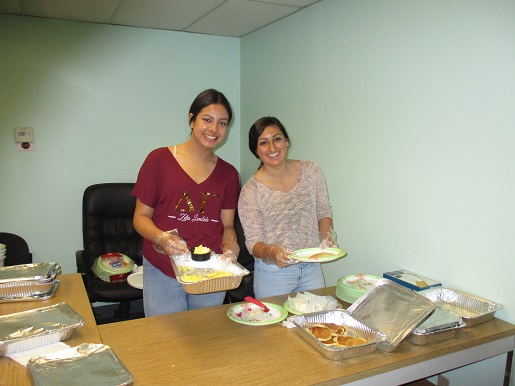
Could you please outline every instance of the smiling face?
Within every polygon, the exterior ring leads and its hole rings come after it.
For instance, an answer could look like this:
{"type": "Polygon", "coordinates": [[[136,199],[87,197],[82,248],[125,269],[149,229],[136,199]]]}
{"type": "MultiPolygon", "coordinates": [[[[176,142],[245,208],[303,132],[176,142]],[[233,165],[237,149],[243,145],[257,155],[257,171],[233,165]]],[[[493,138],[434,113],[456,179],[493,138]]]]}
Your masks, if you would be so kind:
{"type": "Polygon", "coordinates": [[[259,158],[265,166],[276,166],[282,163],[287,158],[287,151],[288,141],[278,126],[274,125],[271,125],[266,127],[262,133],[258,138],[256,151],[259,158]]]}
{"type": "MultiPolygon", "coordinates": [[[[192,131],[191,135],[200,143],[208,148],[212,149],[220,143],[225,136],[229,122],[229,115],[225,107],[220,104],[211,104],[202,109],[190,124],[192,131]]],[[[190,112],[190,117],[194,116],[190,112]]]]}

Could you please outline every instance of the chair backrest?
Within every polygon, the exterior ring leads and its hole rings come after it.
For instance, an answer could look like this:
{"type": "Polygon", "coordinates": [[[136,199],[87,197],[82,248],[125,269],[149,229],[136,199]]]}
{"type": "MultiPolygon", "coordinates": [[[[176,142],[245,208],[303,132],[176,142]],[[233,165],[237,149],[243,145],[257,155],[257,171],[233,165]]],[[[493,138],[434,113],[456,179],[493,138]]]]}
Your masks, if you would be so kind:
{"type": "Polygon", "coordinates": [[[238,244],[240,248],[239,256],[237,261],[247,269],[252,268],[249,270],[253,271],[254,263],[254,258],[252,254],[248,250],[245,244],[245,240],[244,231],[237,210],[236,211],[234,223],[234,226],[238,241],[238,244]]]}
{"type": "Polygon", "coordinates": [[[32,254],[29,249],[27,242],[20,236],[12,233],[0,232],[0,244],[6,244],[6,257],[4,261],[4,266],[9,266],[21,264],[28,264],[32,263],[32,254]]]}
{"type": "Polygon", "coordinates": [[[136,202],[135,196],[130,195],[135,183],[103,183],[90,186],[85,190],[83,198],[83,234],[84,256],[90,267],[96,258],[105,253],[112,252],[118,252],[129,256],[138,265],[142,265],[142,251],[143,240],[133,227],[133,218],[136,202]]]}

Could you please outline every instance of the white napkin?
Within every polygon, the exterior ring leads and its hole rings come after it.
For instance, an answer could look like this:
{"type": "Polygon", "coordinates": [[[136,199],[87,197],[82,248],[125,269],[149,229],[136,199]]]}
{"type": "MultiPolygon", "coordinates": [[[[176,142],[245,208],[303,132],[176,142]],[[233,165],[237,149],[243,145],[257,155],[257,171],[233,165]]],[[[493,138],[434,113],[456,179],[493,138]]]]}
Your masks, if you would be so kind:
{"type": "Polygon", "coordinates": [[[54,343],[38,347],[27,350],[14,353],[6,355],[8,357],[12,359],[22,365],[26,367],[28,361],[33,357],[47,354],[51,353],[65,349],[70,348],[70,346],[62,342],[54,343]]]}
{"type": "Polygon", "coordinates": [[[331,296],[319,296],[306,291],[303,293],[299,293],[293,298],[288,295],[288,303],[291,308],[295,311],[303,313],[315,312],[320,311],[331,310],[336,308],[338,304],[336,300],[331,296]]]}

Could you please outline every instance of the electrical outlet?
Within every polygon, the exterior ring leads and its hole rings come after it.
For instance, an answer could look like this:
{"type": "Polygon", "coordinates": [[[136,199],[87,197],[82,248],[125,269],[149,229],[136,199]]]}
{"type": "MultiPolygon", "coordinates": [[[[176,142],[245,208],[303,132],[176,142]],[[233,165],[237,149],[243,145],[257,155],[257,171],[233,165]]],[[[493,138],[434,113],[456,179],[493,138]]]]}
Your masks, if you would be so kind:
{"type": "Polygon", "coordinates": [[[438,375],[437,386],[450,386],[450,380],[444,376],[440,374],[438,375]]]}

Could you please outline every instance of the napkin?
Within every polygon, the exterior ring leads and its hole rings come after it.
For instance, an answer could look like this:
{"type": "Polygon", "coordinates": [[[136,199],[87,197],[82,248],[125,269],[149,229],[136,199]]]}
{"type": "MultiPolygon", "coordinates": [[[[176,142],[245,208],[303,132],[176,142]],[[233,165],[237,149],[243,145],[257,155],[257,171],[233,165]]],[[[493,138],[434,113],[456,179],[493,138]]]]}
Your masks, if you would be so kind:
{"type": "Polygon", "coordinates": [[[26,367],[28,361],[33,357],[47,354],[55,352],[61,350],[66,349],[71,347],[63,342],[57,342],[50,344],[46,345],[6,355],[8,357],[12,359],[22,365],[26,367]]]}
{"type": "Polygon", "coordinates": [[[330,310],[337,308],[338,302],[331,296],[319,296],[306,291],[303,293],[299,293],[293,298],[288,295],[288,303],[292,310],[302,313],[306,313],[330,310]]]}

